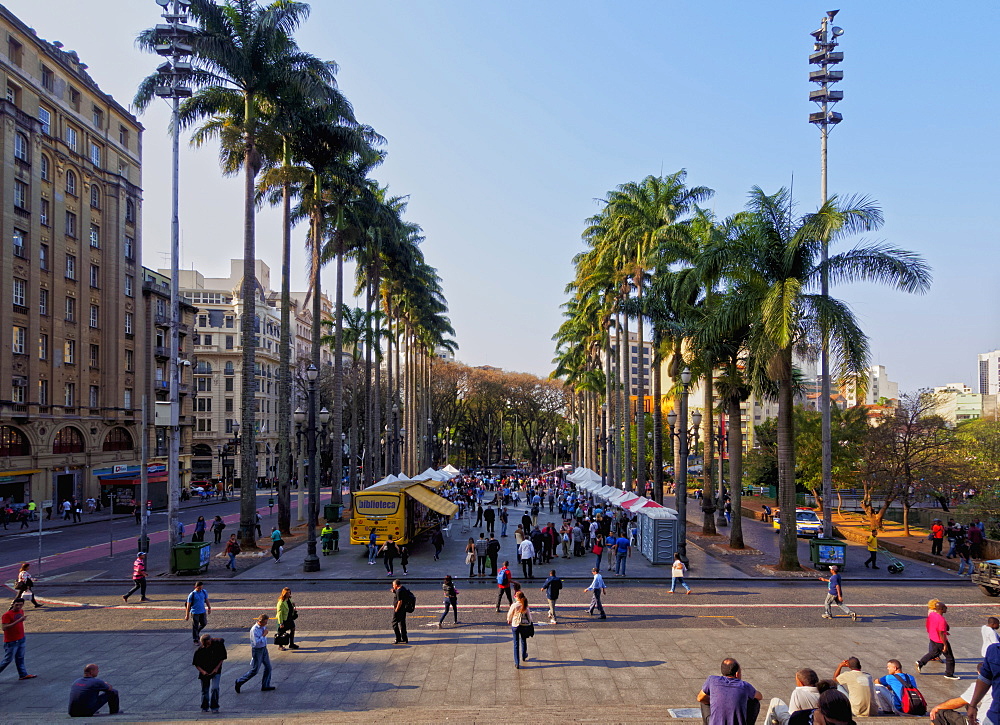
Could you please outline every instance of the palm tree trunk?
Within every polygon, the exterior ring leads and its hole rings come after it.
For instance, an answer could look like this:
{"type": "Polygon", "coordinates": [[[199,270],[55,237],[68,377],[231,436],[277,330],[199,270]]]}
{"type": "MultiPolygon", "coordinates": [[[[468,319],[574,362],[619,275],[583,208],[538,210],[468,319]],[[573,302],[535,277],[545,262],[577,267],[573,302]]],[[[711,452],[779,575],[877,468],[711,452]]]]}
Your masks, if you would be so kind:
{"type": "Polygon", "coordinates": [[[644,355],[643,334],[644,330],[643,317],[641,310],[643,276],[641,272],[636,279],[637,291],[637,298],[640,303],[640,312],[637,316],[637,347],[638,359],[637,376],[636,437],[636,483],[635,487],[630,486],[630,490],[636,490],[644,494],[647,481],[645,419],[645,394],[644,355]]]}
{"type": "Polygon", "coordinates": [[[714,428],[714,381],[712,364],[707,362],[704,382],[703,415],[703,454],[702,458],[703,492],[702,504],[703,518],[703,534],[716,535],[714,483],[712,474],[714,459],[715,440],[713,436],[714,428]]]}
{"type": "Polygon", "coordinates": [[[342,505],[343,451],[342,437],[343,427],[344,386],[343,355],[343,271],[344,249],[342,235],[335,231],[336,258],[335,329],[334,374],[332,424],[331,434],[333,457],[333,467],[331,504],[342,505]]]}
{"type": "Polygon", "coordinates": [[[365,407],[363,445],[364,454],[362,463],[363,469],[362,487],[368,487],[374,483],[373,477],[375,461],[373,453],[374,442],[373,429],[373,421],[378,421],[378,405],[372,389],[372,340],[374,339],[372,311],[373,300],[372,289],[372,282],[369,276],[365,286],[365,312],[363,336],[364,344],[364,393],[365,407]]]}
{"type": "Polygon", "coordinates": [[[244,162],[244,259],[241,292],[242,299],[241,338],[242,351],[240,447],[241,459],[240,529],[241,546],[245,549],[256,550],[255,526],[257,466],[256,449],[256,413],[255,409],[257,381],[255,368],[257,287],[255,263],[255,188],[254,147],[252,138],[247,137],[244,162]]]}
{"type": "Polygon", "coordinates": [[[607,413],[603,421],[602,431],[605,450],[604,459],[608,486],[616,486],[616,467],[612,452],[613,448],[611,444],[613,427],[614,405],[612,398],[613,385],[612,376],[613,367],[611,354],[610,335],[610,327],[605,330],[604,340],[605,380],[605,402],[607,406],[607,413]]]}
{"type": "Polygon", "coordinates": [[[733,395],[728,402],[728,417],[727,440],[729,467],[729,487],[731,496],[732,516],[732,521],[730,525],[730,547],[738,549],[743,549],[745,545],[743,540],[741,506],[742,486],[743,451],[743,438],[740,400],[733,395]]]}
{"type": "MultiPolygon", "coordinates": [[[[290,184],[286,174],[282,187],[282,267],[278,396],[277,454],[278,460],[278,528],[284,536],[291,536],[290,525],[290,486],[292,455],[290,447],[291,435],[291,406],[292,390],[291,371],[290,272],[291,244],[291,193],[290,184]]],[[[284,155],[286,171],[290,164],[289,146],[286,140],[284,147],[284,155]]]]}
{"type": "Polygon", "coordinates": [[[781,512],[779,537],[780,543],[778,568],[782,570],[800,570],[797,549],[797,532],[795,512],[796,497],[795,492],[794,440],[793,417],[792,358],[791,347],[781,351],[778,395],[777,440],[778,484],[778,504],[781,512]]]}
{"type": "Polygon", "coordinates": [[[621,373],[623,384],[624,416],[623,435],[623,478],[622,485],[625,490],[633,490],[632,466],[631,421],[633,410],[631,399],[630,353],[630,343],[628,331],[628,316],[622,313],[622,335],[620,339],[621,365],[621,373]]]}
{"type": "Polygon", "coordinates": [[[652,470],[653,484],[653,499],[658,503],[663,504],[663,462],[661,384],[661,361],[659,352],[658,336],[654,329],[652,336],[652,349],[653,355],[651,367],[652,381],[652,403],[653,453],[652,470]]]}

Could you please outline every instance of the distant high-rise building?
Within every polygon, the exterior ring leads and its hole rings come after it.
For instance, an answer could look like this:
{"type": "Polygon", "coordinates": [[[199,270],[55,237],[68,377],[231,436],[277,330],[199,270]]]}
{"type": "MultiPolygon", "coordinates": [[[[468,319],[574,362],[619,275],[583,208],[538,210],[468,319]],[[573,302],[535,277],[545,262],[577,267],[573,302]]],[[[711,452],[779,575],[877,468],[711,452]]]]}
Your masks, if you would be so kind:
{"type": "Polygon", "coordinates": [[[979,354],[978,356],[979,372],[979,393],[985,395],[995,395],[1000,394],[1000,350],[993,350],[995,351],[979,354]]]}
{"type": "Polygon", "coordinates": [[[867,374],[868,380],[867,390],[863,399],[857,396],[853,385],[845,386],[842,392],[849,407],[860,404],[867,405],[877,405],[882,399],[895,400],[899,398],[899,384],[888,379],[885,366],[881,365],[873,365],[868,368],[867,374]]]}
{"type": "Polygon", "coordinates": [[[936,399],[935,413],[939,415],[952,427],[965,421],[978,419],[983,416],[984,400],[986,396],[973,392],[970,386],[963,383],[951,383],[944,386],[937,386],[932,390],[936,399]]]}

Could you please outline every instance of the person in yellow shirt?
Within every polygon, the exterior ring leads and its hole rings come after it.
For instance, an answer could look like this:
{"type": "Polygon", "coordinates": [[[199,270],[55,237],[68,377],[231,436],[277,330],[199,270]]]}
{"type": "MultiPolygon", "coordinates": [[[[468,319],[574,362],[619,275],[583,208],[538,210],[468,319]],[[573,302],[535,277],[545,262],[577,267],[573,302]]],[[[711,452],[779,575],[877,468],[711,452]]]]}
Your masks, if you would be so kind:
{"type": "Polygon", "coordinates": [[[876,559],[878,550],[877,530],[873,528],[867,540],[867,547],[869,552],[869,556],[864,565],[867,569],[870,563],[872,569],[879,569],[876,563],[876,559]]]}

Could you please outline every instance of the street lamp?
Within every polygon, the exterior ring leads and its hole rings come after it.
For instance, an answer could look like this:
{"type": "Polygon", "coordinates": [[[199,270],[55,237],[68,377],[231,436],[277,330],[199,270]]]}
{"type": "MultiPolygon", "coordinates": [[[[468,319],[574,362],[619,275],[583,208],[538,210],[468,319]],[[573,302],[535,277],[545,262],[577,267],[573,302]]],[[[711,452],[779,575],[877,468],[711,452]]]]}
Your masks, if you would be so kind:
{"type": "Polygon", "coordinates": [[[304,459],[303,442],[305,435],[306,412],[299,406],[293,413],[293,419],[295,424],[296,438],[296,472],[297,494],[297,521],[301,522],[305,520],[303,501],[303,495],[305,487],[305,467],[303,463],[304,459]]]}
{"type": "Polygon", "coordinates": [[[316,526],[319,490],[317,451],[317,435],[316,382],[319,372],[315,365],[311,363],[304,374],[308,383],[308,406],[306,428],[306,434],[308,465],[308,504],[307,527],[307,552],[303,564],[303,571],[307,573],[320,570],[320,562],[317,553],[316,526]]]}
{"type": "Polygon", "coordinates": [[[688,404],[689,388],[692,376],[689,369],[685,368],[681,373],[682,391],[680,397],[680,416],[672,410],[667,416],[671,437],[679,440],[679,465],[675,465],[675,503],[678,514],[678,545],[677,550],[683,562],[687,565],[686,546],[686,536],[687,522],[686,518],[687,500],[687,474],[689,450],[689,441],[693,439],[696,450],[702,414],[697,411],[691,415],[692,428],[688,429],[688,404]]]}
{"type": "MultiPolygon", "coordinates": [[[[831,128],[842,122],[842,114],[831,110],[834,105],[843,99],[843,91],[834,91],[829,87],[843,79],[843,70],[832,70],[833,66],[843,61],[843,53],[836,50],[838,39],[844,32],[842,28],[830,25],[839,11],[833,10],[826,13],[821,22],[820,28],[809,34],[814,38],[813,52],[809,56],[809,63],[820,68],[809,73],[809,81],[819,85],[819,89],[810,91],[809,99],[819,105],[820,110],[809,114],[809,122],[817,126],[821,135],[821,202],[825,204],[828,198],[827,174],[828,170],[828,139],[831,128]]],[[[820,399],[821,421],[821,475],[822,485],[824,537],[832,537],[832,447],[830,396],[829,332],[824,325],[821,334],[821,384],[820,399]]],[[[824,235],[822,241],[821,298],[829,297],[828,250],[828,237],[824,235]]]]}
{"type": "Polygon", "coordinates": [[[231,426],[233,437],[218,447],[221,469],[222,491],[221,502],[228,502],[228,488],[231,483],[229,476],[228,458],[231,453],[234,456],[240,445],[239,428],[239,421],[233,420],[231,426]]]}
{"type": "Polygon", "coordinates": [[[433,466],[433,421],[431,417],[427,417],[427,426],[425,439],[426,441],[427,467],[429,468],[433,466]]]}
{"type": "Polygon", "coordinates": [[[725,516],[725,499],[724,466],[725,451],[727,442],[723,422],[720,420],[718,429],[711,434],[712,438],[715,443],[719,462],[717,496],[716,494],[716,501],[708,504],[714,506],[716,515],[716,525],[723,528],[729,524],[725,516]]]}

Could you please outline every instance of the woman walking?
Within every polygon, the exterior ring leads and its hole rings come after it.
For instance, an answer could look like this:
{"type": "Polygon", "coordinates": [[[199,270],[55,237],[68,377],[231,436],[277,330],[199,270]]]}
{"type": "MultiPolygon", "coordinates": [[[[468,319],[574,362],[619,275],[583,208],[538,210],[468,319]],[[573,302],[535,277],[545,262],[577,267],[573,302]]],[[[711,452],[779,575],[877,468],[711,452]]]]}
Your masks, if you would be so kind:
{"type": "Polygon", "coordinates": [[[451,575],[446,575],[443,582],[442,587],[444,595],[444,610],[439,620],[438,625],[439,629],[443,627],[443,622],[450,609],[452,610],[455,625],[460,623],[457,617],[457,597],[458,591],[452,579],[451,575]]]}
{"type": "Polygon", "coordinates": [[[466,555],[465,561],[469,566],[469,578],[470,580],[474,578],[476,561],[475,542],[471,536],[465,549],[466,555]]]}
{"type": "MultiPolygon", "coordinates": [[[[286,587],[282,589],[277,602],[275,619],[277,620],[278,627],[276,634],[276,641],[279,635],[287,634],[288,638],[288,649],[299,649],[299,645],[294,643],[295,631],[295,621],[298,617],[298,613],[291,598],[291,592],[290,588],[286,587]]],[[[277,649],[284,651],[287,647],[279,644],[277,649]]]]}
{"type": "Polygon", "coordinates": [[[33,592],[33,579],[29,573],[30,566],[30,562],[25,562],[20,566],[15,585],[16,594],[14,599],[27,599],[29,596],[35,608],[44,606],[37,601],[33,592]]]}
{"type": "Polygon", "coordinates": [[[277,527],[273,527],[270,537],[272,541],[271,550],[271,554],[275,562],[280,561],[281,552],[284,542],[281,537],[281,533],[277,527]]]}
{"type": "Polygon", "coordinates": [[[671,571],[672,577],[670,591],[673,594],[678,583],[686,590],[687,594],[691,593],[690,587],[685,581],[685,575],[687,570],[683,562],[679,553],[675,553],[671,571]]]}
{"type": "Polygon", "coordinates": [[[507,621],[511,628],[513,640],[515,669],[519,669],[521,660],[528,661],[527,638],[533,635],[533,625],[527,600],[523,591],[517,591],[515,600],[510,606],[507,616],[507,621]]]}
{"type": "Polygon", "coordinates": [[[387,576],[392,576],[394,573],[394,561],[399,553],[399,549],[392,536],[390,536],[380,550],[380,554],[384,556],[384,564],[387,572],[387,576]]]}
{"type": "Polygon", "coordinates": [[[236,572],[236,557],[241,551],[240,544],[235,533],[230,535],[230,538],[226,545],[224,552],[228,557],[226,568],[236,572]]]}
{"type": "Polygon", "coordinates": [[[225,524],[220,516],[216,514],[211,527],[214,534],[214,543],[218,544],[222,543],[222,533],[225,528],[225,524]]]}
{"type": "Polygon", "coordinates": [[[195,525],[194,533],[192,537],[192,542],[203,542],[206,529],[206,522],[203,516],[198,516],[195,525]]]}
{"type": "Polygon", "coordinates": [[[922,673],[922,668],[929,662],[943,655],[945,659],[945,678],[954,680],[961,679],[954,674],[955,666],[955,660],[950,641],[949,626],[944,616],[948,610],[944,602],[937,601],[933,610],[929,611],[925,625],[929,640],[929,650],[916,664],[917,673],[922,673]]]}
{"type": "Polygon", "coordinates": [[[404,546],[399,546],[398,549],[399,549],[400,563],[402,567],[404,576],[408,574],[407,567],[409,559],[409,554],[408,547],[404,546]]]}

